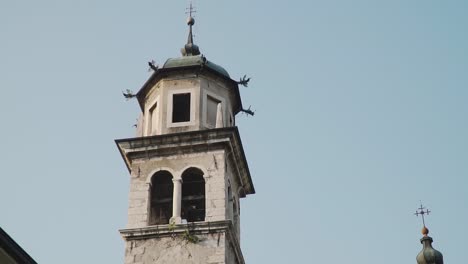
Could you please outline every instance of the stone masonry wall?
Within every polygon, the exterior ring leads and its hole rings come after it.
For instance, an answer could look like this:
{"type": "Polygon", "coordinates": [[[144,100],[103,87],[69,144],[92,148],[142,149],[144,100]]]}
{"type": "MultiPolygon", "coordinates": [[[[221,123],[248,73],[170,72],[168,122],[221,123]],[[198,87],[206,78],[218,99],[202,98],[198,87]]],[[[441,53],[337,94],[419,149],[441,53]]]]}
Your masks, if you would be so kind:
{"type": "Polygon", "coordinates": [[[214,233],[212,234],[196,235],[201,240],[196,243],[189,242],[179,234],[174,237],[170,237],[151,238],[143,240],[132,240],[126,242],[125,264],[212,264],[235,264],[232,261],[226,262],[226,238],[224,233],[214,233]]]}

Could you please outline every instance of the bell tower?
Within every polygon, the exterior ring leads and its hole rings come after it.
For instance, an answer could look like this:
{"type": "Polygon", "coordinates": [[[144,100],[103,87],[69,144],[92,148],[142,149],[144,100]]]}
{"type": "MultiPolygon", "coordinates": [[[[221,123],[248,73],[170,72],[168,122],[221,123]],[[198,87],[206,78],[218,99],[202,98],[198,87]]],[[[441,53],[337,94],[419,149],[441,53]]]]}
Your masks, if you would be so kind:
{"type": "Polygon", "coordinates": [[[187,263],[245,264],[240,246],[240,199],[255,192],[239,133],[235,123],[235,116],[243,109],[239,91],[238,83],[231,78],[226,70],[210,61],[200,53],[199,47],[193,43],[192,28],[195,22],[191,14],[191,6],[188,20],[189,32],[187,43],[182,49],[182,57],[168,59],[161,68],[149,63],[154,72],[135,96],[142,110],[137,127],[137,137],[116,140],[116,144],[127,166],[130,176],[130,186],[128,216],[128,225],[120,231],[125,243],[125,264],[187,263]]]}

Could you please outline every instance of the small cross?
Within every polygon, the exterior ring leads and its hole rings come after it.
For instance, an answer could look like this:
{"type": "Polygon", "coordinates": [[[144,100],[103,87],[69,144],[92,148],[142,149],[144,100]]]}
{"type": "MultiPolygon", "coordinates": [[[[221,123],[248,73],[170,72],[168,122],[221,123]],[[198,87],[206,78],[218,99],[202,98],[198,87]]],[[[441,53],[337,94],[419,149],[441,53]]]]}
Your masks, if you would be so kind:
{"type": "Polygon", "coordinates": [[[185,9],[188,10],[184,13],[189,14],[189,17],[192,17],[192,14],[195,13],[196,13],[196,11],[193,7],[192,5],[192,1],[190,1],[190,7],[185,9]]]}
{"type": "Polygon", "coordinates": [[[422,202],[420,206],[418,209],[414,214],[418,217],[420,215],[421,215],[424,227],[425,225],[425,221],[424,217],[425,215],[429,215],[429,214],[431,211],[427,209],[424,206],[423,208],[422,202]]]}

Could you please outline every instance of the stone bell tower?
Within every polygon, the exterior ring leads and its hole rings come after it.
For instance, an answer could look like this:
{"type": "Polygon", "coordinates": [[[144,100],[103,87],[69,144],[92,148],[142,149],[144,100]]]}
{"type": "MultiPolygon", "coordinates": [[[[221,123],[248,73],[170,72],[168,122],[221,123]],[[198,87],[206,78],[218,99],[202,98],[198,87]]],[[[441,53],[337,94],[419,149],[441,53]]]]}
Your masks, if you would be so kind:
{"type": "Polygon", "coordinates": [[[188,263],[244,264],[244,260],[240,246],[240,199],[255,192],[238,130],[235,124],[235,116],[243,109],[237,81],[232,80],[226,70],[206,59],[193,42],[192,27],[195,22],[191,15],[188,20],[189,34],[187,43],[182,49],[182,57],[169,59],[160,67],[150,64],[154,71],[152,75],[135,96],[141,108],[142,113],[137,126],[137,137],[133,138],[115,140],[130,173],[130,186],[128,216],[128,225],[120,231],[125,243],[125,264],[188,263]]]}

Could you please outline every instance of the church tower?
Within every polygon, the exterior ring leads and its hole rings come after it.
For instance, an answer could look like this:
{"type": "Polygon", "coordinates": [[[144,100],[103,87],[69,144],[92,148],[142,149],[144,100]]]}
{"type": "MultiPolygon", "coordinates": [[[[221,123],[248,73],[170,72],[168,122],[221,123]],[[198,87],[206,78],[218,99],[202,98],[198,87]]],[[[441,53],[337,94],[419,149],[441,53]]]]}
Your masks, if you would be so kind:
{"type": "Polygon", "coordinates": [[[193,43],[192,28],[195,22],[191,15],[188,20],[189,34],[187,43],[182,49],[182,57],[168,59],[161,68],[150,62],[153,73],[136,95],[128,95],[136,98],[142,111],[137,127],[137,136],[133,138],[115,140],[130,175],[130,186],[128,216],[128,225],[120,231],[125,243],[125,264],[194,263],[227,264],[245,264],[240,246],[240,199],[255,192],[239,133],[235,123],[236,114],[243,110],[238,85],[242,83],[233,80],[225,69],[213,63],[200,53],[198,46],[193,43]]]}

